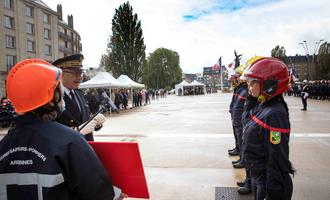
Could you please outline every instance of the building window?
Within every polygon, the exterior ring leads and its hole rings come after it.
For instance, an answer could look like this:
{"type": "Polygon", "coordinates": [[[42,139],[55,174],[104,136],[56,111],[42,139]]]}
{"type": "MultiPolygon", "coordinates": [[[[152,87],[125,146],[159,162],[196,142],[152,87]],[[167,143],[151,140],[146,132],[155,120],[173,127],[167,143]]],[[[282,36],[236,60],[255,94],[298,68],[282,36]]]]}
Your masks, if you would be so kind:
{"type": "Polygon", "coordinates": [[[15,43],[15,37],[8,35],[6,35],[6,48],[15,48],[16,44],[15,43]]]}
{"type": "Polygon", "coordinates": [[[5,27],[7,28],[14,29],[14,24],[15,26],[14,22],[14,18],[13,17],[5,16],[5,27]]]}
{"type": "Polygon", "coordinates": [[[26,16],[31,17],[33,17],[33,8],[29,6],[26,6],[26,16]]]}
{"type": "Polygon", "coordinates": [[[51,56],[52,54],[52,49],[51,45],[45,45],[45,55],[51,56]]]}
{"type": "Polygon", "coordinates": [[[27,43],[27,51],[30,52],[35,52],[35,42],[33,41],[28,40],[27,43]]]}
{"type": "Polygon", "coordinates": [[[4,0],[4,8],[8,9],[13,10],[13,0],[4,0]]]}
{"type": "Polygon", "coordinates": [[[43,19],[44,23],[49,24],[49,16],[50,18],[49,14],[44,13],[44,15],[43,19]]]}
{"type": "Polygon", "coordinates": [[[34,34],[34,25],[30,23],[26,23],[26,33],[30,34],[34,34]]]}
{"type": "Polygon", "coordinates": [[[6,61],[7,71],[11,71],[9,70],[16,64],[17,60],[16,56],[10,55],[6,55],[6,61]]]}
{"type": "Polygon", "coordinates": [[[51,39],[51,31],[48,29],[44,29],[44,38],[47,39],[51,39]]]}

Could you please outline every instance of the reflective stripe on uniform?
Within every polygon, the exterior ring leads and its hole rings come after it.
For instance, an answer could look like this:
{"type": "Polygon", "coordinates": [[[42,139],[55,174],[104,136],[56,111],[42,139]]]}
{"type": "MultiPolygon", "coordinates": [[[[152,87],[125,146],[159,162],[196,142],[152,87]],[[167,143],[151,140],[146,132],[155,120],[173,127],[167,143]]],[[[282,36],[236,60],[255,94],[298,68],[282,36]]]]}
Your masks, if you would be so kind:
{"type": "Polygon", "coordinates": [[[246,99],[246,97],[239,95],[238,94],[238,98],[244,100],[246,99]]]}
{"type": "Polygon", "coordinates": [[[245,100],[246,98],[246,97],[239,95],[241,94],[235,93],[234,96],[236,96],[240,99],[241,99],[245,100]]]}
{"type": "Polygon", "coordinates": [[[60,184],[64,182],[64,178],[62,174],[49,175],[45,174],[29,173],[7,173],[5,174],[0,174],[0,199],[3,200],[1,199],[7,200],[7,185],[37,185],[38,191],[38,200],[43,200],[42,189],[44,187],[53,187],[60,184]]]}
{"type": "Polygon", "coordinates": [[[261,126],[266,129],[271,130],[269,131],[274,131],[284,133],[290,134],[290,129],[278,128],[272,127],[263,122],[255,116],[251,116],[252,120],[254,121],[261,126]]]}

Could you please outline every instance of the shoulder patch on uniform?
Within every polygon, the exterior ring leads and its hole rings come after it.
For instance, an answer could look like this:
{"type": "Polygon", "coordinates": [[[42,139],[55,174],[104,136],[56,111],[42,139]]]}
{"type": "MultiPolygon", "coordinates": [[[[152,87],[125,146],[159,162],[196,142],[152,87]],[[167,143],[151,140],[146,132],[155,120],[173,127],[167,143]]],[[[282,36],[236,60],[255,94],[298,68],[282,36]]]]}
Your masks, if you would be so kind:
{"type": "Polygon", "coordinates": [[[281,141],[281,132],[274,131],[270,131],[270,141],[271,143],[276,145],[280,143],[281,141]]]}

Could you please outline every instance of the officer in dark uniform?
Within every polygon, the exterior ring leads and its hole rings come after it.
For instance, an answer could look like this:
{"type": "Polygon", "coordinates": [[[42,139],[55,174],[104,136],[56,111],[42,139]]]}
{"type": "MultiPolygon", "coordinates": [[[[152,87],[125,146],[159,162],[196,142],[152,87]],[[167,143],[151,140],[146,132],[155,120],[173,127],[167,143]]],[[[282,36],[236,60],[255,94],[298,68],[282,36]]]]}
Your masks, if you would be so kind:
{"type": "Polygon", "coordinates": [[[303,81],[304,85],[303,86],[300,95],[301,93],[301,97],[303,106],[304,107],[300,110],[305,111],[307,110],[307,100],[309,96],[311,93],[311,88],[307,80],[305,80],[303,81]]]}
{"type": "MultiPolygon", "coordinates": [[[[78,129],[84,123],[89,120],[92,114],[85,98],[84,93],[80,90],[78,88],[82,80],[82,74],[83,72],[82,67],[83,55],[79,54],[68,56],[57,60],[53,62],[53,65],[58,67],[62,69],[63,73],[64,99],[66,107],[65,111],[58,117],[56,121],[67,126],[78,129]]],[[[85,136],[86,140],[90,141],[94,141],[93,132],[95,130],[99,130],[104,122],[106,118],[101,114],[99,114],[83,129],[79,131],[85,136]]]]}
{"type": "MultiPolygon", "coordinates": [[[[15,107],[15,111],[20,115],[15,120],[15,125],[0,142],[0,200],[46,200],[57,199],[76,200],[80,199],[91,200],[102,200],[107,199],[112,200],[114,197],[114,191],[110,180],[101,162],[81,134],[73,130],[54,121],[56,117],[64,108],[62,96],[61,81],[62,74],[61,70],[44,61],[36,59],[27,59],[16,64],[9,73],[7,79],[7,89],[8,97],[12,102],[15,107]]],[[[126,195],[122,194],[121,199],[126,195]]]]}
{"type": "Polygon", "coordinates": [[[273,200],[286,200],[291,199],[293,186],[290,174],[294,173],[289,157],[289,145],[290,129],[289,114],[287,105],[283,98],[282,93],[288,90],[289,75],[287,67],[282,61],[274,58],[266,58],[256,61],[244,76],[247,80],[250,94],[259,99],[260,104],[245,127],[244,133],[246,140],[244,155],[245,163],[251,168],[252,187],[255,200],[261,200],[265,199],[273,200]]]}

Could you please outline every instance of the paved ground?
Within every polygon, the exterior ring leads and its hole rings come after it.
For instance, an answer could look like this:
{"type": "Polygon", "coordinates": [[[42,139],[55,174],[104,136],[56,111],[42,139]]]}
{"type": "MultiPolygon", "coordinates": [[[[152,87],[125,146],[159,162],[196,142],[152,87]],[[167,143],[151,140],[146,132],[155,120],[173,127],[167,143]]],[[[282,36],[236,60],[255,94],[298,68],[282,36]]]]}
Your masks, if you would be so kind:
{"type": "MultiPolygon", "coordinates": [[[[140,147],[151,198],[155,200],[167,200],[171,199],[182,200],[215,200],[215,187],[234,187],[236,182],[244,179],[244,171],[231,168],[231,161],[235,159],[228,156],[227,149],[233,147],[234,143],[228,109],[231,94],[211,94],[213,95],[179,97],[173,96],[155,101],[150,105],[108,116],[104,128],[95,135],[97,141],[137,141],[140,147]]],[[[286,99],[289,106],[292,129],[292,134],[290,144],[290,157],[297,171],[294,181],[294,192],[293,199],[330,199],[330,172],[329,168],[330,164],[330,108],[330,102],[309,100],[309,110],[305,112],[300,111],[301,103],[300,98],[288,97],[286,99]]]]}

